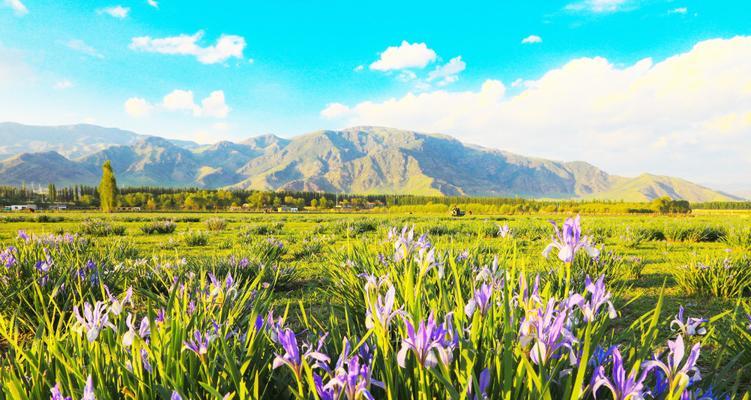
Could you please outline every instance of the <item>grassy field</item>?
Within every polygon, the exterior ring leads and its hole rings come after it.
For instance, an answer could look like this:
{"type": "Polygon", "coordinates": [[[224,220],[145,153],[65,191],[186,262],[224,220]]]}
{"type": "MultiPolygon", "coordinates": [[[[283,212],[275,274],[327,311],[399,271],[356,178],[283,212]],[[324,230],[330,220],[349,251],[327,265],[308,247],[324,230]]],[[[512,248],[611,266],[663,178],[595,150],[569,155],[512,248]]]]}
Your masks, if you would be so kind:
{"type": "MultiPolygon", "coordinates": [[[[121,279],[110,272],[110,284],[121,291],[132,285],[141,301],[133,303],[133,312],[153,318],[158,304],[166,308],[179,300],[162,276],[141,265],[183,263],[182,272],[168,275],[177,282],[192,271],[198,274],[213,272],[221,279],[236,268],[219,260],[249,259],[261,269],[273,264],[273,279],[232,275],[254,292],[262,282],[274,286],[255,315],[264,315],[269,308],[288,315],[285,322],[296,331],[327,332],[340,343],[327,344],[328,353],[335,360],[343,337],[376,340],[370,344],[386,354],[401,342],[385,337],[354,314],[369,310],[368,291],[348,269],[359,260],[362,274],[384,270],[374,260],[395,249],[388,238],[391,227],[414,226],[416,236],[426,233],[432,249],[440,249],[440,278],[452,268],[477,270],[498,256],[500,268],[506,271],[506,287],[512,277],[542,275],[545,296],[561,299],[573,293],[560,287],[561,261],[553,254],[546,259],[542,254],[554,234],[550,219],[562,225],[565,215],[464,216],[425,215],[301,213],[279,214],[223,213],[127,213],[108,215],[93,213],[62,212],[29,214],[0,214],[0,250],[19,245],[19,230],[30,236],[78,234],[100,250],[82,250],[66,262],[85,264],[87,257],[110,259],[109,268],[116,270],[119,263],[129,266],[121,279]],[[145,233],[147,227],[173,221],[168,233],[145,233]],[[460,259],[463,251],[471,255],[464,268],[446,260],[460,259]],[[498,231],[503,225],[511,230],[505,238],[498,231]]],[[[602,329],[601,343],[621,343],[625,358],[631,361],[663,347],[666,341],[677,336],[669,323],[682,305],[687,316],[708,318],[709,335],[685,340],[703,343],[700,365],[705,382],[739,399],[750,374],[738,373],[747,357],[737,347],[745,338],[722,336],[738,325],[751,280],[743,276],[699,276],[713,260],[736,259],[742,264],[750,249],[751,212],[697,212],[689,216],[582,216],[582,229],[601,253],[597,264],[579,255],[572,264],[571,290],[585,290],[579,271],[597,276],[604,274],[619,316],[602,329]],[[733,341],[733,361],[721,341],[733,341]],[[619,330],[634,334],[629,338],[618,338],[619,330]]],[[[5,397],[14,397],[13,387],[33,398],[49,395],[49,388],[58,382],[67,394],[80,392],[92,367],[102,360],[118,360],[119,355],[95,355],[107,346],[94,348],[62,331],[73,320],[71,306],[108,299],[101,290],[82,288],[60,301],[59,291],[47,292],[46,285],[22,274],[25,282],[11,283],[6,272],[0,333],[5,350],[2,367],[5,397]],[[45,335],[66,341],[81,354],[32,361],[30,342],[46,348],[45,335]],[[57,373],[33,373],[44,364],[57,373]],[[70,373],[59,372],[64,364],[75,364],[70,373]],[[37,312],[20,311],[25,306],[37,312]]],[[[207,329],[192,318],[181,329],[174,325],[170,331],[179,349],[172,348],[175,366],[163,360],[161,375],[198,373],[200,384],[173,377],[149,378],[115,379],[95,373],[97,398],[116,398],[124,393],[135,398],[168,398],[169,393],[180,393],[186,398],[210,398],[229,393],[236,398],[325,397],[326,391],[315,390],[314,363],[288,375],[263,365],[251,368],[255,376],[236,371],[222,374],[206,369],[209,362],[188,360],[179,343],[189,340],[189,329],[207,329]]],[[[476,358],[502,357],[499,350],[485,354],[476,347],[462,344],[458,357],[475,362],[453,361],[455,369],[424,376],[418,366],[414,376],[389,367],[388,356],[378,362],[382,371],[372,371],[389,389],[367,386],[376,398],[421,398],[465,395],[467,386],[482,390],[477,379],[471,380],[476,358]]],[[[582,397],[591,396],[593,368],[584,368],[582,384],[564,382],[550,387],[530,387],[515,380],[516,374],[537,375],[540,380],[554,371],[518,365],[510,377],[498,372],[520,360],[517,352],[514,361],[497,358],[491,388],[516,398],[579,396],[571,388],[584,386],[582,397]]],[[[452,279],[464,295],[448,295],[451,284],[430,281],[440,304],[429,309],[460,310],[473,294],[474,280],[459,277],[461,270],[452,279]]],[[[426,305],[409,299],[415,282],[398,285],[397,302],[415,318],[425,318],[426,305]]],[[[467,330],[467,344],[493,339],[498,347],[507,342],[467,330]]],[[[275,352],[246,358],[267,365],[275,352]]],[[[220,317],[229,321],[229,316],[248,318],[242,310],[231,309],[220,317]]],[[[126,329],[125,321],[113,317],[118,328],[126,329]]],[[[45,253],[36,248],[33,258],[43,258],[45,253]]],[[[481,323],[458,318],[456,323],[481,323]]],[[[153,325],[150,343],[157,342],[153,325]]],[[[692,380],[687,390],[700,386],[692,380]]],[[[404,279],[389,275],[391,281],[404,279]]],[[[65,276],[55,282],[68,282],[65,276]]],[[[597,398],[606,396],[604,388],[597,398]]]]}

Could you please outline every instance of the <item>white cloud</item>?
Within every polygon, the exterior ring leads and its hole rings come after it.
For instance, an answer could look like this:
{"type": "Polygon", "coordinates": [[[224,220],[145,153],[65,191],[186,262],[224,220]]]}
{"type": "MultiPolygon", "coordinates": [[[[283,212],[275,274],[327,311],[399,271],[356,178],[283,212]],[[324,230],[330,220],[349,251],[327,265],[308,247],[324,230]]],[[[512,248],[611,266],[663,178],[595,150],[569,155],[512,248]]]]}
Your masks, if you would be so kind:
{"type": "Polygon", "coordinates": [[[328,119],[336,119],[341,118],[346,116],[351,112],[350,108],[345,105],[341,103],[329,103],[320,113],[321,116],[328,119]]]}
{"type": "Polygon", "coordinates": [[[401,70],[397,76],[397,80],[406,83],[414,80],[417,79],[417,75],[412,71],[408,70],[403,70],[402,72],[401,70]]]}
{"type": "Polygon", "coordinates": [[[54,83],[53,87],[54,89],[61,90],[72,88],[74,85],[70,80],[66,79],[54,83]]]}
{"type": "Polygon", "coordinates": [[[583,0],[569,4],[564,8],[569,11],[580,12],[584,11],[598,13],[610,13],[620,11],[625,9],[629,2],[628,0],[583,0]]]}
{"type": "Polygon", "coordinates": [[[226,118],[230,110],[230,109],[225,102],[224,92],[220,90],[221,91],[214,91],[206,98],[201,101],[202,105],[200,115],[203,116],[218,118],[226,118]]]}
{"type": "Polygon", "coordinates": [[[105,57],[101,54],[94,48],[82,40],[78,39],[72,39],[64,43],[64,45],[71,49],[84,54],[97,58],[103,58],[105,57]]]}
{"type": "Polygon", "coordinates": [[[116,18],[122,19],[126,18],[130,10],[130,8],[118,5],[115,6],[104,8],[97,11],[97,13],[102,14],[106,14],[116,18]]]}
{"type": "Polygon", "coordinates": [[[152,104],[142,98],[131,98],[126,101],[125,106],[126,112],[133,116],[140,117],[145,116],[156,110],[171,112],[187,111],[194,116],[199,117],[226,118],[230,111],[229,107],[225,101],[224,92],[221,90],[213,91],[206,98],[202,99],[200,105],[196,104],[193,92],[189,90],[184,90],[176,89],[164,96],[161,102],[157,105],[152,104]]]}
{"type": "Polygon", "coordinates": [[[154,108],[154,106],[144,99],[136,97],[128,98],[124,104],[124,108],[127,114],[134,117],[139,118],[147,116],[151,113],[154,108]]]}
{"type": "Polygon", "coordinates": [[[384,71],[399,70],[409,68],[423,68],[435,61],[437,56],[435,52],[424,43],[409,43],[405,40],[398,46],[393,46],[389,47],[380,54],[380,58],[369,66],[371,70],[384,71]]]}
{"type": "Polygon", "coordinates": [[[166,110],[173,111],[186,110],[190,111],[195,115],[200,114],[200,107],[195,103],[194,99],[193,92],[188,90],[175,90],[164,96],[162,103],[162,105],[166,110]]]}
{"type": "Polygon", "coordinates": [[[152,38],[148,36],[136,37],[132,38],[130,48],[137,51],[176,55],[186,55],[195,56],[199,62],[206,64],[220,63],[225,61],[230,58],[243,58],[243,53],[246,43],[243,37],[235,35],[221,35],[215,44],[210,46],[202,47],[198,44],[204,33],[200,31],[192,35],[182,34],[177,36],[161,38],[152,38]]]}
{"type": "Polygon", "coordinates": [[[536,35],[530,35],[522,39],[521,43],[524,44],[531,44],[542,43],[542,39],[540,36],[536,35]]]}
{"type": "Polygon", "coordinates": [[[686,7],[677,7],[679,8],[672,9],[670,12],[670,13],[679,14],[685,14],[688,12],[688,8],[686,7]]]}
{"type": "Polygon", "coordinates": [[[431,82],[438,79],[438,86],[444,86],[458,80],[458,74],[465,70],[467,64],[462,60],[461,55],[453,58],[447,63],[436,68],[428,74],[427,81],[431,82]]]}
{"type": "Polygon", "coordinates": [[[19,16],[22,16],[28,13],[28,10],[24,4],[19,0],[4,0],[3,3],[7,6],[14,10],[15,14],[19,16]]]}
{"type": "Polygon", "coordinates": [[[148,5],[155,8],[158,8],[158,4],[157,1],[153,0],[147,0],[148,5]]]}
{"type": "Polygon", "coordinates": [[[487,80],[478,90],[461,92],[438,90],[379,101],[364,101],[354,105],[332,103],[320,115],[347,125],[382,125],[433,132],[453,134],[466,141],[554,159],[586,160],[612,171],[628,174],[650,171],[707,180],[724,173],[730,180],[734,173],[750,180],[751,162],[747,154],[751,145],[751,37],[737,37],[730,39],[716,39],[698,43],[689,51],[658,62],[648,58],[626,66],[617,66],[601,57],[575,59],[535,80],[516,81],[522,91],[512,96],[507,95],[504,84],[496,80],[487,80]]]}

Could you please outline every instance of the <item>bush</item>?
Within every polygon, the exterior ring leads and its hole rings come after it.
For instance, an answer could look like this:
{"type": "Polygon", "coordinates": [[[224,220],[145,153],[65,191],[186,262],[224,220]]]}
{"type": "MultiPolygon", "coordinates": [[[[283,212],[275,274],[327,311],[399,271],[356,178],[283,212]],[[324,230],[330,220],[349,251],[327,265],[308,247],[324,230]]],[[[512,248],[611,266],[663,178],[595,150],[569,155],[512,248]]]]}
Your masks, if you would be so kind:
{"type": "Polygon", "coordinates": [[[250,226],[250,227],[240,234],[240,241],[244,243],[248,243],[253,240],[253,236],[259,236],[272,235],[280,233],[284,225],[283,223],[276,223],[274,224],[262,224],[250,226]]]}
{"type": "Polygon", "coordinates": [[[737,227],[730,229],[723,239],[723,242],[728,246],[734,248],[747,250],[751,250],[751,228],[744,228],[737,227]]]}
{"type": "Polygon", "coordinates": [[[736,298],[748,294],[751,287],[751,258],[746,255],[732,257],[732,256],[708,258],[704,261],[693,259],[674,276],[678,285],[687,295],[698,295],[725,298],[736,298]]]}
{"type": "Polygon", "coordinates": [[[682,224],[671,224],[665,228],[664,233],[667,240],[674,242],[716,242],[722,240],[725,236],[726,232],[722,227],[701,226],[682,224]]]}
{"type": "Polygon", "coordinates": [[[61,222],[65,219],[61,216],[52,216],[44,214],[40,214],[42,215],[37,215],[34,219],[35,222],[40,223],[52,223],[61,222]]]}
{"type": "Polygon", "coordinates": [[[86,219],[81,224],[79,231],[80,233],[92,236],[100,237],[109,236],[121,236],[125,235],[126,227],[122,225],[113,225],[108,221],[100,219],[86,219]]]}
{"type": "Polygon", "coordinates": [[[174,221],[168,220],[163,221],[157,221],[146,224],[140,227],[140,229],[143,233],[148,235],[157,234],[166,234],[173,233],[176,229],[177,225],[174,221]]]}
{"type": "Polygon", "coordinates": [[[200,218],[198,217],[180,217],[175,219],[175,222],[194,223],[200,222],[200,218]]]}
{"type": "Polygon", "coordinates": [[[183,240],[187,246],[205,246],[208,244],[209,236],[208,232],[199,231],[195,231],[191,230],[183,234],[183,240]]]}
{"type": "Polygon", "coordinates": [[[209,231],[221,231],[225,230],[227,226],[227,222],[225,219],[217,217],[213,217],[215,218],[209,218],[205,223],[209,231]]]}

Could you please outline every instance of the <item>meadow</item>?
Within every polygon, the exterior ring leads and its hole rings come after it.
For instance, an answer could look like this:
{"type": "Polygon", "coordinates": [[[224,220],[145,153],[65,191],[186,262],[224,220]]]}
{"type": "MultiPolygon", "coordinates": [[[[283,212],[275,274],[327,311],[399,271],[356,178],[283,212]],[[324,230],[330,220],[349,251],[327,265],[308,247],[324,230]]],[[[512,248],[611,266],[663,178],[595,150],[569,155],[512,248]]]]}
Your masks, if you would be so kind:
{"type": "Polygon", "coordinates": [[[581,237],[573,215],[560,214],[447,216],[398,213],[120,213],[68,212],[0,215],[0,381],[4,398],[106,399],[127,398],[309,398],[332,399],[387,398],[515,399],[638,398],[677,399],[744,398],[751,382],[751,322],[747,300],[751,292],[751,212],[696,211],[688,216],[581,216],[581,237]]]}

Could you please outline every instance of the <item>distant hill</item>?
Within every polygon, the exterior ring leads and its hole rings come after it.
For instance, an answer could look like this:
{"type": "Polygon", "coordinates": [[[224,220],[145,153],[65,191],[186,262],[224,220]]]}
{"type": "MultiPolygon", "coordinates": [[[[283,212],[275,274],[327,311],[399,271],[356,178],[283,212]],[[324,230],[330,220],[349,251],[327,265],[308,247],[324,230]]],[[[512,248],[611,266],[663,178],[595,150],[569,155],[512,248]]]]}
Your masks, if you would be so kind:
{"type": "Polygon", "coordinates": [[[136,185],[277,190],[300,190],[357,193],[488,196],[514,196],[543,198],[592,198],[646,201],[662,196],[698,201],[730,201],[739,198],[680,179],[646,174],[633,178],[613,176],[585,162],[562,162],[522,156],[503,151],[465,144],[449,136],[378,127],[357,127],[336,131],[318,131],[288,139],[270,135],[255,137],[238,143],[226,142],[203,146],[190,142],[179,142],[117,130],[86,125],[46,128],[1,123],[0,131],[12,136],[16,132],[32,132],[35,136],[33,149],[58,149],[54,152],[16,155],[0,163],[0,184],[45,183],[67,184],[74,183],[96,184],[102,161],[110,159],[120,185],[136,185]],[[60,135],[60,131],[68,132],[69,140],[60,135]],[[45,142],[45,132],[51,132],[49,141],[45,142]]]}
{"type": "MultiPolygon", "coordinates": [[[[68,158],[75,158],[87,155],[114,145],[130,145],[144,136],[129,131],[86,124],[81,124],[61,126],[33,126],[3,121],[0,125],[0,160],[24,153],[54,151],[68,158]]],[[[185,141],[170,141],[175,144],[187,148],[198,147],[196,143],[185,141]]]]}

